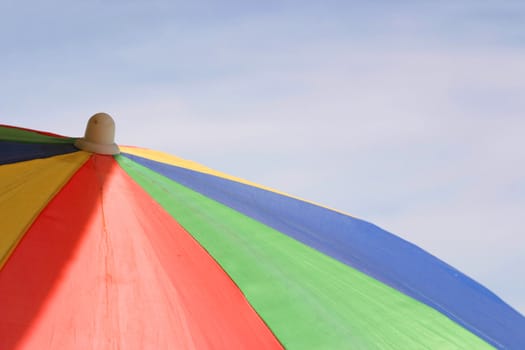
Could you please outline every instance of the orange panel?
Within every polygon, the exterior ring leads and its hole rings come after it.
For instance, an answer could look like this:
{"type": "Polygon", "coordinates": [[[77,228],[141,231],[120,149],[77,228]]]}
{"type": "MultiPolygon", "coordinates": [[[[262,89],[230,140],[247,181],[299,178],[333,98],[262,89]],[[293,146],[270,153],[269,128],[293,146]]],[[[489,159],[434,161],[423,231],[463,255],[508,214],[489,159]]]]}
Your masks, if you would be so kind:
{"type": "Polygon", "coordinates": [[[241,349],[281,348],[280,344],[248,303],[238,288],[201,246],[131,179],[118,166],[112,157],[94,155],[50,203],[31,227],[0,273],[0,337],[4,348],[43,349],[150,349],[210,348],[241,349]]]}

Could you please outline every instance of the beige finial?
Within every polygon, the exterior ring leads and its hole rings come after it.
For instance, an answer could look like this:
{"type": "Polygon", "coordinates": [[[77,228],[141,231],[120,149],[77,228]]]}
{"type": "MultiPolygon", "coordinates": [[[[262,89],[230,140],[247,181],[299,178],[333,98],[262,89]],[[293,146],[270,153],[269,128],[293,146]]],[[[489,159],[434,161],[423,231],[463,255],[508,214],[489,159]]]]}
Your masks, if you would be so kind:
{"type": "Polygon", "coordinates": [[[115,131],[115,124],[111,116],[105,113],[97,113],[90,118],[87,124],[84,138],[80,138],[75,142],[75,146],[80,149],[90,152],[101,154],[110,155],[119,154],[120,152],[119,148],[114,141],[115,131]]]}

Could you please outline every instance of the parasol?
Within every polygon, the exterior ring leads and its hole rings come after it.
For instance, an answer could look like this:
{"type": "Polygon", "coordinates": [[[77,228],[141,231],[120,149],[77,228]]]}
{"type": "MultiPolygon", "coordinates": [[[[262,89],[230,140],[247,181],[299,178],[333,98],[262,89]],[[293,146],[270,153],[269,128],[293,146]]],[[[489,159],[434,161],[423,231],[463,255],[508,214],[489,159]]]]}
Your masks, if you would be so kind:
{"type": "Polygon", "coordinates": [[[481,349],[486,348],[525,349],[525,318],[480,284],[418,247],[370,223],[162,152],[135,147],[118,147],[113,141],[115,126],[109,115],[98,113],[90,119],[84,138],[78,139],[10,126],[0,126],[0,333],[0,349],[208,349],[259,349],[274,348],[307,349],[481,349]]]}

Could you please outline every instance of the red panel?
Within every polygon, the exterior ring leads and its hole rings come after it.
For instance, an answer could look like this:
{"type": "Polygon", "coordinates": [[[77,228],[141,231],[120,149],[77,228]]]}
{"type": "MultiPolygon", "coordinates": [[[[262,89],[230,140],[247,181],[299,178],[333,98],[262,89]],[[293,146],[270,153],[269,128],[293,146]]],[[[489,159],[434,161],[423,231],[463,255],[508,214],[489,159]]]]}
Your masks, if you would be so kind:
{"type": "Polygon", "coordinates": [[[44,210],[24,238],[0,273],[0,348],[47,349],[163,349],[197,348],[246,349],[281,348],[280,344],[247,302],[237,287],[202,247],[135,183],[118,166],[111,156],[93,156],[44,210]]]}

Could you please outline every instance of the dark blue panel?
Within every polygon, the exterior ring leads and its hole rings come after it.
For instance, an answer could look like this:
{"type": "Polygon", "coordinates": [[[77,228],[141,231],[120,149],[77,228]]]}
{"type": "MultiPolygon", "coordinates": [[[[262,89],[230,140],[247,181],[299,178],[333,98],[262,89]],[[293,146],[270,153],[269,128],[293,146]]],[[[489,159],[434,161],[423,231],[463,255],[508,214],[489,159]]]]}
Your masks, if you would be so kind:
{"type": "Polygon", "coordinates": [[[40,158],[45,158],[57,155],[75,152],[79,150],[71,144],[41,144],[23,143],[4,141],[0,141],[0,164],[5,164],[40,158]]]}
{"type": "Polygon", "coordinates": [[[525,318],[484,287],[455,269],[416,246],[367,222],[354,218],[299,200],[229,180],[125,154],[129,158],[179,183],[218,201],[346,264],[357,269],[438,310],[495,346],[502,349],[525,349],[525,318]]]}

